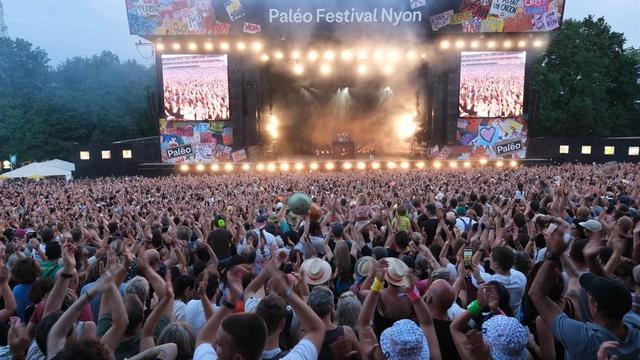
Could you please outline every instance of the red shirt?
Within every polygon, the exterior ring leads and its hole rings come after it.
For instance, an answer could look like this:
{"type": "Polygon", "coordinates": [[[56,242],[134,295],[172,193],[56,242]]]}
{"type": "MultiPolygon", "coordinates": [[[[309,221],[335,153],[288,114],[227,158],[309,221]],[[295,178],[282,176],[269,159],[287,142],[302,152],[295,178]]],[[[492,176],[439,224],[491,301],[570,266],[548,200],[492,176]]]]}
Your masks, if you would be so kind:
{"type": "MultiPolygon", "coordinates": [[[[37,304],[31,317],[30,322],[31,322],[37,325],[42,319],[43,314],[46,306],[46,299],[44,299],[39,303],[37,304]]],[[[92,312],[91,308],[90,303],[85,305],[77,319],[78,321],[85,322],[93,321],[92,312]]]]}

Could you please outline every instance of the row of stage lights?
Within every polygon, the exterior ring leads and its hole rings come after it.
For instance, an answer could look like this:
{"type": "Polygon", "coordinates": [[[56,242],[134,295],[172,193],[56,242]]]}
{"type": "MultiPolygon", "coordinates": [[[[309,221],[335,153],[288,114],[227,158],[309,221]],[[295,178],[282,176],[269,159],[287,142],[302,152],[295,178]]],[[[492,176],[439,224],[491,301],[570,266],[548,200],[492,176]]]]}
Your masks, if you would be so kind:
{"type": "MultiPolygon", "coordinates": [[[[354,163],[350,162],[344,162],[337,164],[334,162],[325,162],[323,163],[313,162],[306,164],[301,162],[293,163],[284,162],[280,163],[261,163],[253,164],[245,163],[241,165],[237,165],[232,163],[216,164],[212,164],[208,167],[203,164],[192,165],[182,164],[179,168],[180,172],[187,173],[194,171],[198,173],[204,173],[208,168],[212,173],[225,172],[229,173],[239,170],[246,172],[252,171],[273,173],[278,171],[283,172],[295,171],[299,172],[307,170],[312,171],[327,170],[325,171],[343,170],[347,171],[354,170],[381,170],[385,168],[389,170],[407,170],[414,169],[423,170],[428,168],[430,165],[423,161],[413,163],[405,161],[401,162],[390,161],[386,162],[358,162],[354,163]]],[[[438,161],[434,161],[430,163],[432,168],[439,169],[448,167],[452,169],[463,168],[471,168],[474,164],[470,161],[450,161],[446,162],[438,161]]],[[[514,168],[518,166],[518,162],[514,160],[510,161],[508,164],[500,160],[491,163],[496,167],[501,168],[508,166],[514,168]]],[[[485,166],[490,163],[486,159],[482,159],[476,162],[481,166],[485,166]]]]}
{"type": "MultiPolygon", "coordinates": [[[[321,51],[311,49],[304,53],[300,50],[296,50],[286,53],[280,50],[266,51],[263,43],[259,41],[248,43],[244,41],[238,41],[233,44],[228,41],[222,41],[215,44],[209,41],[201,44],[194,42],[189,42],[183,50],[183,43],[177,42],[167,44],[160,42],[156,43],[156,50],[160,52],[171,51],[175,52],[186,50],[193,52],[203,51],[210,52],[216,51],[224,53],[235,52],[252,52],[258,56],[261,61],[266,62],[272,60],[278,61],[283,60],[301,61],[305,60],[309,62],[322,61],[331,62],[341,60],[345,62],[362,61],[372,59],[376,61],[394,61],[426,59],[428,53],[416,51],[415,49],[403,50],[392,48],[382,48],[370,50],[364,48],[336,50],[328,49],[321,51]]],[[[438,48],[445,50],[451,49],[464,50],[472,50],[525,49],[529,47],[539,48],[544,45],[544,41],[539,39],[521,40],[517,41],[507,40],[500,42],[492,40],[482,41],[477,40],[469,41],[459,39],[454,41],[450,40],[441,40],[438,48]]]]}

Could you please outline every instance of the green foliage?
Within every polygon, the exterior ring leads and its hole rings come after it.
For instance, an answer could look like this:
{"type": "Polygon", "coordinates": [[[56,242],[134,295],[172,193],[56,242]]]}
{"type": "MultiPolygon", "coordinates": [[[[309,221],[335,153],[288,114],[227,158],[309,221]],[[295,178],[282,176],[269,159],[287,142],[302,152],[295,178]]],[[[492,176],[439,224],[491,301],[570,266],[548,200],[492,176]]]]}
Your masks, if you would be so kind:
{"type": "Polygon", "coordinates": [[[544,55],[537,60],[533,70],[533,86],[539,97],[540,106],[538,121],[532,124],[531,135],[536,136],[563,137],[595,137],[640,135],[640,119],[636,103],[640,100],[640,52],[635,49],[624,49],[625,39],[623,34],[612,31],[603,18],[595,19],[590,16],[581,21],[568,20],[564,22],[562,31],[552,40],[544,55]]]}
{"type": "Polygon", "coordinates": [[[88,58],[75,57],[68,60],[54,69],[49,66],[46,52],[21,39],[0,39],[0,159],[8,159],[10,153],[18,153],[19,161],[32,160],[42,160],[68,157],[77,143],[104,142],[156,135],[156,125],[148,113],[148,94],[155,91],[155,69],[130,61],[121,61],[114,53],[107,52],[88,58]]]}

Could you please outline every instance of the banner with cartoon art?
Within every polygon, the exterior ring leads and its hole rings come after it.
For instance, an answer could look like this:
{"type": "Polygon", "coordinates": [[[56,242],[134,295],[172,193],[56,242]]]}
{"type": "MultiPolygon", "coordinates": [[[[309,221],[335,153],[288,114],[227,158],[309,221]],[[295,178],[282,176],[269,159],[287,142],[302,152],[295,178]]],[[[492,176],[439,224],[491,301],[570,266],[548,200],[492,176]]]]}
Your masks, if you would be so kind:
{"type": "Polygon", "coordinates": [[[234,146],[233,129],[228,122],[217,121],[207,122],[189,122],[160,119],[160,137],[162,161],[166,163],[207,163],[232,160],[237,161],[247,160],[243,147],[234,146]]]}
{"type": "Polygon", "coordinates": [[[462,118],[458,119],[456,136],[456,144],[449,145],[450,151],[447,158],[453,158],[461,160],[488,159],[521,159],[526,158],[527,142],[527,121],[522,117],[515,117],[511,118],[462,118]]]}
{"type": "Polygon", "coordinates": [[[175,0],[125,0],[130,30],[130,34],[143,36],[244,35],[265,34],[290,38],[300,35],[308,36],[333,34],[343,35],[355,33],[366,34],[376,31],[387,35],[391,33],[426,37],[429,33],[446,32],[458,33],[465,32],[477,33],[498,32],[541,32],[558,31],[562,23],[566,0],[439,0],[435,1],[417,0],[175,0]]]}

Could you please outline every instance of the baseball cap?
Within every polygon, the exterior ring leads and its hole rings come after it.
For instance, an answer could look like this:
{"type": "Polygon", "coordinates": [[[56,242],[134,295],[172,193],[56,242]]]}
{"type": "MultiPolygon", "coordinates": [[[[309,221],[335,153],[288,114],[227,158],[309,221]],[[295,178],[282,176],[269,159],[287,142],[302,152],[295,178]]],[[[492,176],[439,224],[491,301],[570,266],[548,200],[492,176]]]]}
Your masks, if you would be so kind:
{"type": "Polygon", "coordinates": [[[526,349],[526,345],[528,340],[528,330],[522,326],[516,318],[500,315],[492,317],[482,324],[482,329],[483,339],[490,351],[492,359],[497,360],[528,360],[528,353],[526,349]]]}
{"type": "Polygon", "coordinates": [[[382,352],[387,360],[425,360],[430,358],[430,354],[427,340],[422,331],[413,321],[407,319],[403,319],[395,322],[393,326],[383,331],[380,337],[380,348],[382,352]]]}
{"type": "Polygon", "coordinates": [[[625,314],[632,308],[632,301],[630,292],[625,286],[610,278],[597,276],[590,273],[584,273],[579,280],[581,285],[594,299],[597,303],[599,308],[605,310],[610,317],[614,319],[622,319],[625,314]]]}
{"type": "Polygon", "coordinates": [[[602,230],[602,225],[598,220],[592,219],[590,219],[584,222],[579,222],[578,224],[582,227],[589,231],[593,232],[602,230]]]}

